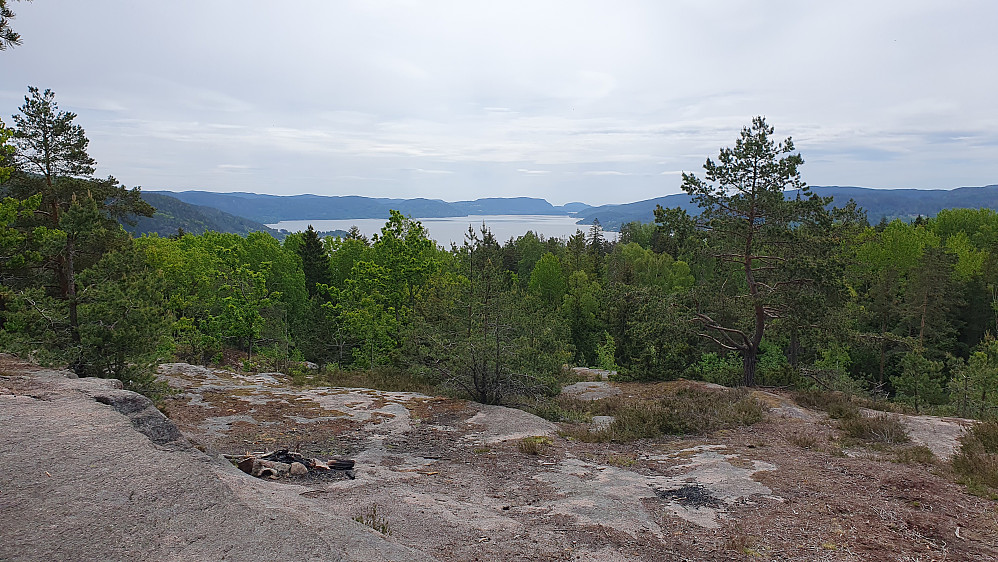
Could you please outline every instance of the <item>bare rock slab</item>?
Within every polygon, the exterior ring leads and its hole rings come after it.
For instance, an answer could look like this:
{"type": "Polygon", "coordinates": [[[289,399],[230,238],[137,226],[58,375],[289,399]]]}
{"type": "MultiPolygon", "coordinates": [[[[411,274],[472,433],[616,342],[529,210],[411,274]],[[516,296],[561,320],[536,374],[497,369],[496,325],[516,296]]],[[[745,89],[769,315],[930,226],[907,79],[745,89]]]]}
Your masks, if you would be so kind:
{"type": "Polygon", "coordinates": [[[300,488],[256,480],[227,463],[215,461],[178,438],[170,421],[154,416],[146,399],[119,389],[118,381],[40,377],[7,385],[11,377],[0,377],[0,387],[11,389],[0,392],[0,422],[4,435],[0,450],[0,471],[18,477],[7,479],[0,490],[0,560],[427,560],[432,558],[417,550],[400,546],[362,525],[325,511],[323,506],[299,496],[300,488]]]}

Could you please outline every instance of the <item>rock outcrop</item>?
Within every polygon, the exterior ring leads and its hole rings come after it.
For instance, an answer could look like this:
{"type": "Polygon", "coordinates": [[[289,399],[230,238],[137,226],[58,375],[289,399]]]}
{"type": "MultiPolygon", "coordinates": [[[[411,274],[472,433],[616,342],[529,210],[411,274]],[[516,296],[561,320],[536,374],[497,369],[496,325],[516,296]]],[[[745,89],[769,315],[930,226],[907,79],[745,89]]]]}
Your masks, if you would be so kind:
{"type": "Polygon", "coordinates": [[[193,447],[145,397],[125,390],[114,380],[68,378],[65,373],[28,368],[14,374],[8,365],[0,379],[0,470],[6,475],[0,491],[0,560],[426,560],[426,554],[397,544],[365,526],[328,511],[324,504],[300,495],[302,487],[261,482],[243,473],[224,460],[212,458],[193,447]]]}

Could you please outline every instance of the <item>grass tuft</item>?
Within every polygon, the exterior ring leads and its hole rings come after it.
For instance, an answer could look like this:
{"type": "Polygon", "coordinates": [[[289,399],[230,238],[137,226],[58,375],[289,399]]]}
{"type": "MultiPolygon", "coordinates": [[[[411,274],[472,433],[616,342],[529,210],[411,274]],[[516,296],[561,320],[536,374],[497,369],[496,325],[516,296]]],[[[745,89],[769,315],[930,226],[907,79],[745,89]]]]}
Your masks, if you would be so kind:
{"type": "Polygon", "coordinates": [[[551,446],[553,442],[552,439],[546,436],[528,436],[518,441],[517,446],[521,453],[532,455],[540,455],[547,447],[551,446]]]}
{"type": "Polygon", "coordinates": [[[353,517],[353,520],[367,526],[384,535],[391,535],[393,532],[388,523],[387,519],[378,514],[378,505],[372,504],[364,514],[353,517]]]}

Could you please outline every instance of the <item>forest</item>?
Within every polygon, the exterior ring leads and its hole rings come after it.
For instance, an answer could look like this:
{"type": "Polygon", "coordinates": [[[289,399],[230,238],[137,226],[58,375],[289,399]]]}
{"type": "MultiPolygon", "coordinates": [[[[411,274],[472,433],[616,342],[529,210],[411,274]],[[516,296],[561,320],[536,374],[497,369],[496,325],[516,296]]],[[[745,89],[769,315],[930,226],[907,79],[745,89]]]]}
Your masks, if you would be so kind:
{"type": "Polygon", "coordinates": [[[699,207],[699,214],[659,207],[647,221],[623,224],[618,242],[608,242],[598,224],[563,241],[526,233],[514,239],[497,240],[485,226],[469,230],[462,245],[436,246],[419,222],[394,210],[378,236],[319,237],[311,228],[278,241],[268,233],[131,237],[118,222],[152,215],[153,207],[113,177],[97,178],[86,135],[73,113],[60,110],[52,92],[31,88],[10,124],[0,130],[0,349],[39,361],[68,365],[80,375],[120,378],[131,388],[154,396],[163,390],[154,379],[155,364],[175,358],[210,365],[237,351],[247,369],[299,370],[309,361],[326,371],[351,371],[368,377],[387,371],[488,404],[511,404],[556,391],[566,364],[613,370],[626,380],[697,379],[721,384],[835,390],[903,403],[914,410],[986,418],[998,413],[998,213],[988,209],[948,209],[931,218],[871,224],[855,203],[835,209],[801,180],[803,157],[760,116],[743,129],[733,146],[706,160],[702,174],[683,174],[682,187],[699,207]]]}

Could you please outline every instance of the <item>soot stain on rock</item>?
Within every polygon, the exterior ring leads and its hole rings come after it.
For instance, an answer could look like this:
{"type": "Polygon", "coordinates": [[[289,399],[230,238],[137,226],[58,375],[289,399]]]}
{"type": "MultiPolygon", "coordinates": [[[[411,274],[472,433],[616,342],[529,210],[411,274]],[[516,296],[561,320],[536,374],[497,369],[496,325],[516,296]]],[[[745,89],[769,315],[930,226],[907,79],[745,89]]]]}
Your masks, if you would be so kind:
{"type": "Polygon", "coordinates": [[[706,507],[717,508],[721,506],[721,501],[712,495],[708,489],[700,484],[693,483],[687,484],[675,489],[655,489],[654,492],[660,498],[678,503],[684,507],[693,508],[706,507]]]}

